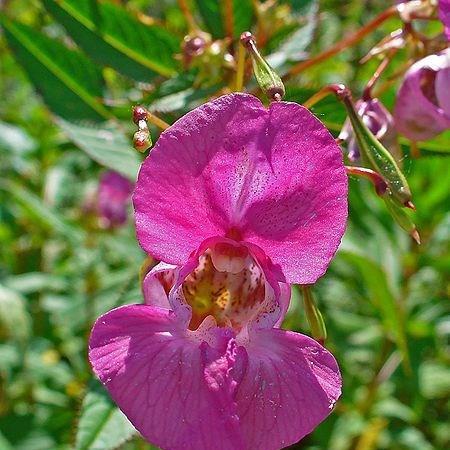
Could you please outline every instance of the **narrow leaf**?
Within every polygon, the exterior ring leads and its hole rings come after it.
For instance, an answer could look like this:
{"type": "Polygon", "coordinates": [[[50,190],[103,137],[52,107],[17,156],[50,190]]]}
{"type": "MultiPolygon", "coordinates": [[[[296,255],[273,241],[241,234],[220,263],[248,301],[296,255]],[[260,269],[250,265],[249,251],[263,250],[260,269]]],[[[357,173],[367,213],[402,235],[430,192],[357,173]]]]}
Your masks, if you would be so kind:
{"type": "Polygon", "coordinates": [[[6,38],[17,58],[27,73],[29,77],[52,111],[59,115],[68,119],[75,120],[87,119],[92,120],[103,120],[111,117],[111,113],[98,100],[102,95],[103,80],[100,72],[96,66],[82,54],[67,48],[62,44],[47,37],[35,30],[20,23],[1,18],[0,22],[3,26],[6,38]]]}
{"type": "Polygon", "coordinates": [[[114,404],[104,389],[98,382],[94,382],[90,387],[83,402],[81,409],[81,413],[76,434],[75,450],[98,450],[96,449],[109,450],[116,449],[122,444],[133,437],[137,432],[122,412],[114,404]]]}
{"type": "Polygon", "coordinates": [[[403,360],[405,367],[409,367],[409,357],[403,319],[401,312],[394,296],[391,290],[385,273],[381,267],[376,263],[364,257],[348,251],[341,251],[340,255],[351,264],[358,269],[364,281],[364,285],[368,292],[371,300],[381,316],[384,329],[393,339],[402,354],[403,360]]]}
{"type": "MultiPolygon", "coordinates": [[[[225,29],[224,25],[225,21],[225,11],[224,2],[213,0],[196,0],[197,6],[204,23],[207,29],[212,35],[215,38],[223,38],[225,35],[225,29]]],[[[242,32],[249,30],[253,22],[254,12],[252,2],[251,0],[232,0],[233,20],[233,37],[238,38],[242,32]]]]}
{"type": "Polygon", "coordinates": [[[111,66],[116,70],[136,80],[147,81],[157,74],[168,76],[175,74],[177,63],[173,56],[180,48],[178,39],[162,27],[155,25],[144,25],[132,16],[122,8],[109,3],[99,3],[88,0],[44,0],[45,7],[64,27],[77,44],[94,60],[102,65],[111,66]]]}
{"type": "Polygon", "coordinates": [[[59,118],[58,123],[70,140],[74,142],[78,147],[84,151],[93,159],[102,165],[118,172],[135,182],[140,164],[140,159],[138,155],[131,145],[131,141],[116,127],[112,124],[101,128],[93,125],[84,125],[76,124],[60,119],[59,118]]]}

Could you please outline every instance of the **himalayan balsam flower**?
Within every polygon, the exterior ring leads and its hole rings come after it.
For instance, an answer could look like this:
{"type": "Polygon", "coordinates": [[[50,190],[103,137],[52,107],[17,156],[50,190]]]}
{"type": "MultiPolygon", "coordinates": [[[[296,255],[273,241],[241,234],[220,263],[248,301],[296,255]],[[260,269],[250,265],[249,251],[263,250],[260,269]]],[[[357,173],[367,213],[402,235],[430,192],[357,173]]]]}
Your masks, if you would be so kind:
{"type": "Polygon", "coordinates": [[[133,184],[129,180],[118,173],[113,171],[107,171],[102,176],[99,184],[97,204],[100,217],[104,222],[106,227],[113,227],[123,225],[127,219],[127,210],[133,188],[133,184]]]}
{"type": "MultiPolygon", "coordinates": [[[[367,100],[358,100],[355,105],[355,109],[363,120],[364,123],[380,142],[395,156],[399,157],[399,151],[396,132],[392,115],[377,98],[371,98],[367,100]]],[[[348,158],[354,162],[360,159],[360,151],[354,135],[350,121],[347,119],[338,138],[347,141],[348,149],[348,158]]]]}
{"type": "Polygon", "coordinates": [[[146,304],[120,307],[100,317],[94,326],[90,341],[90,360],[95,371],[121,409],[146,439],[166,450],[222,450],[279,449],[298,441],[328,416],[341,393],[341,377],[335,359],[325,348],[309,337],[279,328],[287,309],[290,297],[290,283],[312,284],[324,273],[338,246],[345,228],[347,213],[347,179],[339,148],[326,128],[306,109],[294,103],[275,102],[267,109],[253,95],[231,94],[208,103],[190,112],[163,133],[141,168],[134,196],[137,236],[145,251],[163,261],[146,276],[143,287],[146,304]]]}
{"type": "Polygon", "coordinates": [[[431,139],[450,127],[450,47],[440,53],[428,56],[414,63],[406,73],[402,84],[398,93],[394,113],[395,124],[398,131],[409,139],[415,141],[421,141],[431,139]]]}

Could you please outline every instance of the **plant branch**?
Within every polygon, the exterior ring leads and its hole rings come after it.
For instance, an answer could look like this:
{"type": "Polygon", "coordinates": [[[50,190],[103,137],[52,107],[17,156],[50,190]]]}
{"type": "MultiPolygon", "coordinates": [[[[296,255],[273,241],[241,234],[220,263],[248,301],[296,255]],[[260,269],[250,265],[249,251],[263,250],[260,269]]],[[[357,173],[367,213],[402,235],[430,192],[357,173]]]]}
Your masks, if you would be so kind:
{"type": "Polygon", "coordinates": [[[393,16],[397,13],[397,7],[394,5],[382,12],[371,21],[353,34],[342,40],[327,50],[308,60],[300,62],[292,67],[282,79],[288,79],[294,76],[308,68],[314,65],[324,61],[359,42],[363,38],[381,25],[385,21],[393,16]]]}

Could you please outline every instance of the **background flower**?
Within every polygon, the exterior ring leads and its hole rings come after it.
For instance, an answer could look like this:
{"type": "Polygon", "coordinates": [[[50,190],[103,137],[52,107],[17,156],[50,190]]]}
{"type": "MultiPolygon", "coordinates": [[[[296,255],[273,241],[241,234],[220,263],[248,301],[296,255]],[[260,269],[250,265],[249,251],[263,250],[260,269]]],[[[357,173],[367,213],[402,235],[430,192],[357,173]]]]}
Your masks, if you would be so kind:
{"type": "Polygon", "coordinates": [[[450,128],[450,98],[449,94],[450,64],[450,49],[447,49],[436,55],[430,55],[414,63],[406,73],[402,84],[397,95],[394,113],[395,125],[398,131],[409,139],[416,141],[427,140],[450,128]]]}

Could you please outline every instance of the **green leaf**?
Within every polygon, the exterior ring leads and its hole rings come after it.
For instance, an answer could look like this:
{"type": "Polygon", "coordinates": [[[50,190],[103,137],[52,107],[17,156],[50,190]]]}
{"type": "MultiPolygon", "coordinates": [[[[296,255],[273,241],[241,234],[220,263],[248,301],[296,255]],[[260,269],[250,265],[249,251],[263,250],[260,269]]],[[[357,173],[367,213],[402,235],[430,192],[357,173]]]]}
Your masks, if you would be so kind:
{"type": "Polygon", "coordinates": [[[179,40],[165,29],[156,25],[145,25],[138,21],[121,7],[108,3],[100,3],[89,0],[44,0],[44,4],[47,10],[62,24],[73,39],[92,59],[100,64],[112,67],[119,72],[136,80],[147,81],[157,74],[168,76],[174,75],[177,68],[177,61],[172,57],[180,48],[179,40]]]}
{"type": "Polygon", "coordinates": [[[0,285],[0,335],[2,339],[7,338],[11,338],[19,340],[24,340],[29,336],[31,325],[31,320],[28,312],[25,306],[25,299],[13,290],[0,285]]]}
{"type": "Polygon", "coordinates": [[[20,23],[3,18],[2,17],[0,21],[4,29],[6,39],[13,50],[18,60],[24,68],[29,77],[52,111],[61,116],[71,120],[102,120],[112,117],[111,113],[106,109],[98,99],[102,97],[103,82],[101,73],[95,65],[81,53],[69,49],[60,43],[45,36],[33,29],[20,23]]]}
{"type": "Polygon", "coordinates": [[[0,183],[0,190],[4,190],[8,192],[11,197],[35,220],[47,227],[61,234],[73,244],[78,245],[83,241],[85,236],[83,230],[75,225],[67,221],[58,214],[50,207],[44,203],[42,199],[35,194],[19,184],[14,182],[0,183]]]}
{"type": "MultiPolygon", "coordinates": [[[[276,51],[267,57],[268,62],[272,67],[277,68],[285,67],[286,62],[291,61],[297,61],[305,58],[307,49],[313,39],[315,30],[318,22],[317,17],[319,6],[318,1],[309,1],[298,13],[298,19],[300,27],[293,29],[290,26],[289,29],[293,31],[282,37],[278,34],[273,37],[276,42],[276,51]]],[[[273,43],[269,42],[269,47],[274,47],[273,43]]]]}
{"type": "Polygon", "coordinates": [[[352,265],[357,268],[362,277],[364,285],[368,292],[371,300],[379,312],[382,319],[383,326],[386,332],[393,337],[393,339],[400,351],[402,355],[405,367],[409,367],[409,357],[404,326],[404,321],[395,298],[390,287],[385,273],[381,267],[376,263],[365,257],[352,252],[345,251],[341,251],[340,255],[352,265]]]}
{"type": "Polygon", "coordinates": [[[252,3],[250,0],[233,0],[233,34],[235,38],[239,38],[242,32],[249,31],[253,23],[254,17],[254,11],[252,3]]]}
{"type": "Polygon", "coordinates": [[[212,35],[215,38],[221,38],[225,35],[223,24],[221,12],[221,2],[214,0],[196,0],[197,6],[204,23],[207,29],[212,35]]]}
{"type": "Polygon", "coordinates": [[[90,387],[84,400],[81,409],[81,413],[76,434],[75,450],[96,450],[100,449],[105,450],[115,449],[125,442],[133,437],[137,432],[122,412],[114,404],[105,390],[98,382],[94,382],[90,387]]]}
{"type": "MultiPolygon", "coordinates": [[[[196,0],[196,3],[201,16],[206,27],[213,37],[218,39],[225,37],[225,29],[224,25],[225,21],[225,13],[224,2],[213,0],[196,0]]],[[[233,37],[238,38],[243,31],[247,31],[252,27],[254,12],[251,0],[233,0],[233,37]]]]}
{"type": "Polygon", "coordinates": [[[26,154],[30,152],[36,148],[37,144],[29,135],[26,131],[19,127],[18,126],[3,122],[0,122],[0,150],[4,150],[10,152],[18,154],[26,154]]]}
{"type": "Polygon", "coordinates": [[[141,162],[138,154],[132,147],[129,139],[114,124],[104,125],[100,128],[93,125],[84,125],[72,123],[58,118],[57,122],[70,139],[81,149],[86,152],[89,156],[100,164],[106,167],[116,171],[134,181],[136,180],[138,170],[141,162]]]}

